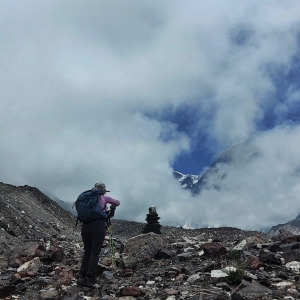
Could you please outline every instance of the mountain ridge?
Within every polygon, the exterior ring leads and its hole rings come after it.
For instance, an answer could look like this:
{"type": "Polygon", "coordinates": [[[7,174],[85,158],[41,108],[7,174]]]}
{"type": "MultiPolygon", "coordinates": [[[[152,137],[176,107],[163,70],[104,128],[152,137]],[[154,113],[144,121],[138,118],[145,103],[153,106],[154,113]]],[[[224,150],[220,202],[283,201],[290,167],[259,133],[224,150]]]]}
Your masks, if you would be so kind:
{"type": "Polygon", "coordinates": [[[213,161],[209,167],[205,169],[202,173],[198,175],[188,174],[184,174],[177,171],[173,171],[174,178],[178,180],[182,188],[189,191],[194,195],[200,194],[203,189],[208,188],[214,188],[218,190],[220,187],[222,179],[226,177],[227,173],[226,168],[222,168],[222,166],[230,165],[236,167],[241,167],[245,164],[259,156],[260,152],[254,143],[255,136],[253,136],[248,138],[244,141],[233,145],[223,152],[213,161]]]}

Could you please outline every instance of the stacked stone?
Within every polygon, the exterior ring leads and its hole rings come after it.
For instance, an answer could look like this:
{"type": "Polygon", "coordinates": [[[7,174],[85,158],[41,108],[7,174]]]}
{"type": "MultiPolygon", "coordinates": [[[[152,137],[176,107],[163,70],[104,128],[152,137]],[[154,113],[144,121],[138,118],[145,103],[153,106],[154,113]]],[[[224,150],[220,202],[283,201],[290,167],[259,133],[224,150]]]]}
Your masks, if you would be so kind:
{"type": "Polygon", "coordinates": [[[149,213],[146,218],[147,223],[144,228],[143,227],[142,233],[147,233],[151,232],[159,234],[161,234],[161,232],[160,230],[161,226],[159,222],[158,221],[160,218],[157,213],[156,210],[156,206],[155,208],[154,206],[149,208],[149,213]]]}

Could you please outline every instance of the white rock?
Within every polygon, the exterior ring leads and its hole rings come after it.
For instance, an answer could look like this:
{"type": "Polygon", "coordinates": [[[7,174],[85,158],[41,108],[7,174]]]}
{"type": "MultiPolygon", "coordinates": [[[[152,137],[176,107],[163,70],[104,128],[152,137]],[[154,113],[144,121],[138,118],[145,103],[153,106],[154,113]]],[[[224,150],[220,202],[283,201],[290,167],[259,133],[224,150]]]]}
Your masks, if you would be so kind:
{"type": "Polygon", "coordinates": [[[205,239],[205,233],[202,234],[195,237],[198,241],[204,241],[205,239]]]}
{"type": "Polygon", "coordinates": [[[191,244],[192,245],[196,243],[197,242],[193,241],[186,237],[182,237],[182,238],[187,244],[191,244]]]}
{"type": "Polygon", "coordinates": [[[186,248],[185,247],[184,252],[196,253],[194,252],[196,252],[194,248],[190,247],[186,248]]]}
{"type": "Polygon", "coordinates": [[[227,274],[231,273],[229,272],[234,272],[238,269],[235,267],[229,266],[224,268],[221,270],[227,274]]]}
{"type": "Polygon", "coordinates": [[[32,260],[27,262],[20,266],[17,270],[18,273],[24,271],[37,272],[39,268],[41,263],[39,257],[37,257],[32,260]]]}
{"type": "Polygon", "coordinates": [[[293,262],[290,262],[285,265],[288,270],[293,271],[295,272],[300,270],[300,262],[296,261],[291,261],[293,262]]]}
{"type": "Polygon", "coordinates": [[[228,277],[228,274],[224,272],[221,270],[212,270],[211,273],[211,278],[213,279],[224,278],[228,277]]]}
{"type": "Polygon", "coordinates": [[[194,274],[190,276],[189,276],[187,280],[187,282],[192,283],[193,283],[199,279],[201,278],[199,274],[194,274]]]}
{"type": "Polygon", "coordinates": [[[278,287],[276,288],[278,289],[283,289],[293,286],[293,283],[289,281],[283,281],[281,282],[280,282],[272,284],[272,286],[278,287]]]}
{"type": "Polygon", "coordinates": [[[246,238],[245,240],[243,240],[238,244],[235,246],[234,246],[232,250],[235,250],[240,251],[244,249],[247,244],[246,238]]]}
{"type": "Polygon", "coordinates": [[[147,285],[151,285],[155,284],[155,281],[147,281],[146,283],[147,285]]]}
{"type": "Polygon", "coordinates": [[[46,251],[50,250],[51,243],[49,242],[51,241],[47,241],[46,246],[46,251]]]}

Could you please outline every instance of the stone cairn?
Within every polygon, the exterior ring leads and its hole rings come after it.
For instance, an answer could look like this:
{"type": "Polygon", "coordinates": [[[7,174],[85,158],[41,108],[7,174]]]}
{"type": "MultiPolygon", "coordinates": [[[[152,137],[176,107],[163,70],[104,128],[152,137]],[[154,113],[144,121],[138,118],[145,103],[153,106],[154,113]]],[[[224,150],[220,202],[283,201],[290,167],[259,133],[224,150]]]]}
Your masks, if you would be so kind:
{"type": "Polygon", "coordinates": [[[142,233],[147,233],[152,232],[157,234],[161,234],[160,228],[162,227],[158,221],[160,218],[157,213],[156,211],[156,207],[154,206],[153,206],[149,208],[149,213],[146,218],[147,223],[144,228],[143,227],[142,233]]]}

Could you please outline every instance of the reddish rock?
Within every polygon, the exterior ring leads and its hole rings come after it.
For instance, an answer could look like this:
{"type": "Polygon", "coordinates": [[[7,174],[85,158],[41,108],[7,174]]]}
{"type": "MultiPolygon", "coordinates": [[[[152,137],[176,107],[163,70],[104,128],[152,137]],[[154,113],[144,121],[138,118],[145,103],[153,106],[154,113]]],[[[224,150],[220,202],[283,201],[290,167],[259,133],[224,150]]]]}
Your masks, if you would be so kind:
{"type": "Polygon", "coordinates": [[[122,296],[130,296],[137,297],[139,295],[140,289],[138,287],[134,286],[128,286],[124,288],[121,293],[122,296]]]}
{"type": "Polygon", "coordinates": [[[17,281],[20,280],[21,280],[21,278],[20,274],[16,273],[17,274],[13,274],[11,277],[11,281],[12,283],[17,281]]]}
{"type": "Polygon", "coordinates": [[[68,268],[64,266],[60,266],[55,268],[55,273],[57,277],[60,282],[61,283],[65,284],[69,284],[72,278],[73,279],[74,277],[73,272],[68,268]]]}
{"type": "Polygon", "coordinates": [[[27,260],[30,259],[34,258],[36,256],[36,252],[38,248],[39,245],[35,242],[25,242],[25,243],[18,246],[14,249],[14,252],[13,257],[26,257],[27,260]]]}
{"type": "Polygon", "coordinates": [[[35,275],[35,273],[30,271],[25,271],[17,273],[22,277],[20,278],[29,277],[34,277],[35,275]]]}
{"type": "Polygon", "coordinates": [[[16,247],[15,248],[12,253],[12,254],[9,259],[9,265],[15,268],[19,267],[24,263],[30,260],[31,260],[38,255],[37,254],[38,244],[35,242],[26,242],[23,244],[21,244],[16,247]]]}
{"type": "Polygon", "coordinates": [[[249,256],[247,260],[247,263],[250,268],[254,270],[259,269],[259,268],[264,266],[264,263],[259,260],[258,257],[254,256],[249,256]]]}
{"type": "Polygon", "coordinates": [[[14,268],[17,268],[23,264],[22,260],[18,257],[13,257],[9,260],[9,264],[8,262],[9,266],[10,266],[14,268]]]}
{"type": "Polygon", "coordinates": [[[227,250],[225,246],[220,243],[207,243],[203,245],[203,250],[205,255],[209,257],[217,257],[223,255],[225,255],[227,252],[227,250]]]}

